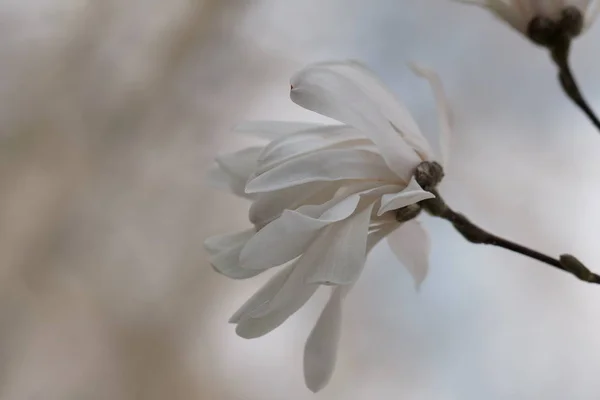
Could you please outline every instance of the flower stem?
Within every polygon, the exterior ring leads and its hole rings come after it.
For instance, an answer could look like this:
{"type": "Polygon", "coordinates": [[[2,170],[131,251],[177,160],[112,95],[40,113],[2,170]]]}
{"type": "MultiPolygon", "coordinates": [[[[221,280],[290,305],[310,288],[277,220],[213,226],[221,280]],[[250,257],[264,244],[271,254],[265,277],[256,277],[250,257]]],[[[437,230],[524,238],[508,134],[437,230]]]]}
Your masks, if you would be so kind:
{"type": "Polygon", "coordinates": [[[585,114],[596,128],[600,131],[600,120],[596,115],[583,96],[574,76],[569,63],[570,45],[570,40],[566,39],[561,41],[555,46],[551,48],[551,54],[553,59],[559,70],[558,78],[562,88],[565,93],[585,114]]]}
{"type": "Polygon", "coordinates": [[[486,244],[500,247],[539,261],[571,274],[585,282],[600,284],[600,276],[593,273],[574,257],[570,255],[563,255],[556,259],[488,232],[472,223],[468,218],[463,215],[452,210],[444,201],[436,190],[432,190],[436,198],[424,201],[420,203],[425,210],[432,215],[449,221],[454,227],[464,238],[470,242],[478,244],[486,244]]]}

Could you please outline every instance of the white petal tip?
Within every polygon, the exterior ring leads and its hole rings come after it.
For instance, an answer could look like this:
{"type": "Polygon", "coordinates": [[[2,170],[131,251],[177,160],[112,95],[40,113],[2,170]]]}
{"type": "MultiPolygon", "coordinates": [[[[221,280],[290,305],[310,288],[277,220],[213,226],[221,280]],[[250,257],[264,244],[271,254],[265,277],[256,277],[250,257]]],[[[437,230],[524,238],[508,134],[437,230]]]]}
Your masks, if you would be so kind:
{"type": "MultiPolygon", "coordinates": [[[[434,198],[436,197],[433,193],[421,190],[413,194],[412,201],[409,205],[418,203],[418,202],[434,198]]],[[[377,212],[377,216],[381,216],[387,212],[405,207],[405,206],[397,208],[398,203],[394,202],[390,202],[381,206],[377,212]]],[[[402,200],[399,198],[400,202],[402,200]]]]}
{"type": "Polygon", "coordinates": [[[312,392],[316,394],[317,393],[322,390],[325,385],[312,385],[311,383],[307,382],[305,382],[307,388],[312,392]]]}
{"type": "Polygon", "coordinates": [[[310,371],[306,370],[306,365],[304,372],[305,381],[305,385],[311,392],[316,393],[320,391],[326,387],[330,380],[331,374],[324,375],[321,373],[315,373],[314,371],[310,371]]]}
{"type": "Polygon", "coordinates": [[[304,373],[305,379],[305,385],[311,392],[316,393],[320,391],[326,387],[329,382],[331,378],[331,374],[326,374],[324,375],[320,373],[316,373],[305,369],[304,373]]]}
{"type": "Polygon", "coordinates": [[[257,193],[256,189],[253,184],[252,186],[251,183],[253,181],[251,181],[245,186],[244,193],[248,194],[252,194],[257,193]]]}
{"type": "Polygon", "coordinates": [[[252,321],[250,320],[246,320],[238,323],[236,327],[236,334],[240,337],[244,339],[255,339],[264,335],[262,332],[257,332],[247,326],[247,323],[252,321]]]}

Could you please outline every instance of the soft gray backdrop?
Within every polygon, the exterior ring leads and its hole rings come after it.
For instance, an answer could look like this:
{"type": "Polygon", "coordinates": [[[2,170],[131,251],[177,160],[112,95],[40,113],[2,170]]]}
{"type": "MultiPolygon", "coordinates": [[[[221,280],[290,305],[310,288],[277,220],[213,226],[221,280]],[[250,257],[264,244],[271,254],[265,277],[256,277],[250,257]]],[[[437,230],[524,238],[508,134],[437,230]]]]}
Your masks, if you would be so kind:
{"type": "MultiPolygon", "coordinates": [[[[319,297],[274,333],[250,342],[237,337],[226,319],[265,278],[231,283],[211,270],[201,245],[206,236],[245,227],[245,203],[205,187],[202,176],[215,154],[244,145],[228,131],[241,119],[319,119],[288,101],[288,76],[307,62],[335,58],[358,58],[371,65],[411,108],[430,140],[436,140],[437,128],[431,94],[425,82],[413,76],[405,64],[415,60],[437,70],[444,80],[456,120],[451,162],[442,190],[450,204],[490,230],[553,255],[570,251],[600,272],[600,136],[561,94],[547,55],[480,10],[441,0],[18,0],[0,0],[0,319],[0,399],[225,399],[398,398],[431,400],[464,399],[597,399],[600,392],[600,288],[588,286],[543,265],[497,249],[474,246],[466,242],[443,221],[427,220],[433,239],[431,272],[418,295],[409,278],[383,245],[374,254],[360,283],[348,298],[338,368],[330,385],[316,396],[303,387],[301,350],[323,299],[319,297]]],[[[592,105],[600,111],[598,26],[575,44],[573,66],[592,105]]]]}

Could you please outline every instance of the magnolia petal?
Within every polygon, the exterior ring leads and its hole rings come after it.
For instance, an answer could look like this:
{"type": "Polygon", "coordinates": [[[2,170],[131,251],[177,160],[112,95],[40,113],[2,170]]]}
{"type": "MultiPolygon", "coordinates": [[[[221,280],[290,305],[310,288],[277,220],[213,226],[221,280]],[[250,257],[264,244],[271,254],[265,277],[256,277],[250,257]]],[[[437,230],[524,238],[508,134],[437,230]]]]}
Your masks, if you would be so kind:
{"type": "Polygon", "coordinates": [[[233,153],[223,154],[216,157],[216,162],[219,167],[228,177],[228,183],[233,193],[244,197],[248,197],[245,191],[245,185],[251,175],[255,169],[258,157],[262,151],[263,147],[250,147],[233,153]]]}
{"type": "Polygon", "coordinates": [[[340,186],[329,182],[312,182],[307,184],[297,186],[276,191],[263,193],[256,195],[249,211],[249,219],[258,229],[262,229],[263,227],[277,218],[287,209],[294,210],[302,205],[321,204],[325,203],[333,198],[340,186]]]}
{"type": "Polygon", "coordinates": [[[311,267],[311,263],[303,262],[302,257],[291,264],[291,272],[286,276],[285,280],[276,282],[279,285],[273,285],[268,291],[269,299],[261,304],[256,302],[257,307],[248,310],[239,321],[236,331],[239,336],[246,338],[253,338],[261,336],[271,331],[279,326],[305,304],[316,291],[320,285],[305,283],[305,276],[311,267]]]}
{"type": "Polygon", "coordinates": [[[407,269],[412,276],[418,289],[426,277],[428,270],[430,246],[430,239],[428,234],[418,221],[412,220],[401,225],[399,229],[392,231],[387,237],[390,247],[397,258],[407,269]]]}
{"type": "Polygon", "coordinates": [[[270,301],[257,308],[252,314],[253,318],[267,317],[270,314],[280,312],[285,309],[286,318],[300,308],[308,299],[319,285],[308,283],[307,279],[315,268],[315,263],[318,263],[325,256],[328,246],[333,246],[337,239],[330,235],[326,235],[322,232],[308,247],[302,256],[296,260],[293,270],[289,277],[270,301]],[[308,296],[309,288],[315,288],[308,296]]]}
{"type": "Polygon", "coordinates": [[[241,251],[248,241],[255,233],[255,229],[251,228],[237,233],[210,237],[205,240],[204,245],[210,256],[209,261],[216,271],[232,279],[246,279],[254,276],[262,272],[261,270],[245,270],[240,267],[239,256],[241,251]]]}
{"type": "Polygon", "coordinates": [[[407,182],[413,169],[421,160],[417,154],[409,145],[396,131],[391,123],[382,112],[380,103],[358,83],[327,66],[316,64],[299,71],[291,79],[292,88],[290,96],[295,103],[309,110],[314,111],[352,126],[367,134],[377,146],[388,166],[401,178],[407,182]]]}
{"type": "Polygon", "coordinates": [[[209,186],[223,191],[231,192],[241,197],[249,197],[245,192],[245,188],[246,182],[243,182],[238,179],[233,177],[222,169],[215,163],[210,167],[206,177],[207,182],[209,186]]]}
{"type": "Polygon", "coordinates": [[[245,186],[249,178],[255,169],[257,164],[257,160],[263,148],[261,147],[251,147],[232,153],[219,155],[216,159],[216,166],[211,167],[207,176],[207,179],[210,186],[223,190],[227,190],[240,197],[249,198],[253,197],[245,193],[245,186]]]}
{"type": "Polygon", "coordinates": [[[429,144],[421,132],[416,122],[404,104],[393,94],[379,77],[365,65],[358,61],[354,60],[326,62],[315,64],[317,66],[328,68],[349,79],[363,91],[365,95],[374,102],[382,113],[389,121],[406,142],[418,152],[424,160],[430,159],[432,154],[429,144]]]}
{"type": "Polygon", "coordinates": [[[526,25],[530,19],[528,15],[524,15],[524,10],[518,10],[515,6],[507,4],[504,0],[455,0],[457,2],[479,6],[492,12],[492,14],[504,22],[508,24],[521,33],[525,33],[526,25]]]}
{"type": "Polygon", "coordinates": [[[376,214],[380,216],[385,213],[392,210],[396,210],[421,201],[435,197],[436,196],[427,191],[423,190],[413,177],[406,188],[400,192],[382,195],[381,206],[376,214]]]}
{"type": "Polygon", "coordinates": [[[257,292],[238,309],[229,320],[230,323],[238,323],[243,320],[251,318],[251,315],[260,307],[271,300],[275,294],[279,291],[292,272],[294,267],[294,261],[279,271],[257,292]]]}
{"type": "Polygon", "coordinates": [[[270,332],[278,327],[303,306],[318,289],[319,285],[304,285],[298,287],[296,291],[292,293],[292,301],[279,309],[259,317],[254,317],[240,321],[236,328],[236,333],[241,337],[248,339],[260,337],[270,332]]]}
{"type": "Polygon", "coordinates": [[[367,254],[369,254],[373,249],[378,244],[386,237],[392,232],[397,229],[402,225],[399,223],[394,221],[394,222],[385,223],[369,231],[367,242],[367,254]]]}
{"type": "Polygon", "coordinates": [[[427,80],[431,87],[434,95],[437,109],[440,135],[439,140],[442,166],[447,167],[449,160],[450,146],[452,130],[452,116],[448,101],[440,78],[435,72],[422,66],[415,64],[411,64],[412,70],[419,76],[427,80]]]}
{"type": "Polygon", "coordinates": [[[275,267],[299,256],[315,238],[320,230],[328,225],[345,219],[354,213],[360,200],[360,196],[354,195],[341,200],[336,198],[322,205],[310,206],[303,206],[295,210],[285,210],[280,217],[268,224],[254,235],[248,242],[240,254],[240,264],[247,269],[261,269],[275,267]]]}
{"type": "Polygon", "coordinates": [[[398,180],[380,156],[369,151],[350,149],[331,149],[301,156],[272,169],[250,180],[246,187],[246,193],[257,193],[278,190],[311,182],[328,182],[349,179],[365,179],[389,181],[398,180]]]}
{"type": "Polygon", "coordinates": [[[245,133],[250,134],[259,138],[270,140],[274,140],[284,136],[305,130],[325,126],[325,124],[319,123],[296,122],[280,121],[246,121],[241,123],[234,128],[234,132],[245,133]]]}
{"type": "Polygon", "coordinates": [[[304,351],[304,374],[306,385],[309,389],[315,393],[325,387],[332,377],[336,362],[338,346],[341,334],[342,302],[342,288],[338,287],[333,289],[329,300],[322,312],[307,340],[304,351]]]}
{"type": "Polygon", "coordinates": [[[217,235],[207,238],[204,242],[204,246],[207,251],[210,255],[213,255],[221,252],[230,250],[232,248],[237,246],[242,243],[245,243],[256,231],[252,228],[238,232],[221,235],[217,235]]]}
{"type": "Polygon", "coordinates": [[[256,174],[257,176],[295,157],[328,148],[337,148],[346,147],[354,145],[361,145],[365,146],[371,143],[361,132],[349,126],[342,125],[326,126],[303,131],[277,139],[270,143],[263,151],[259,158],[256,174]]]}
{"type": "Polygon", "coordinates": [[[368,230],[373,204],[372,202],[355,215],[343,221],[331,225],[324,230],[312,246],[321,247],[313,252],[315,259],[311,262],[313,269],[306,278],[306,282],[330,285],[347,285],[355,282],[363,270],[366,258],[366,251],[368,230]]]}

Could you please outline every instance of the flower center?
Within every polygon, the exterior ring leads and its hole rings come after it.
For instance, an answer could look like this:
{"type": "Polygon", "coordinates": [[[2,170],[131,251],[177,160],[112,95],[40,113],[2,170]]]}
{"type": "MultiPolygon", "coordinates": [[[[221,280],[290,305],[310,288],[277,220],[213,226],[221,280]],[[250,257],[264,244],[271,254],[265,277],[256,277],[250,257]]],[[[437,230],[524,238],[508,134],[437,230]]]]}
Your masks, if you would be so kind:
{"type": "Polygon", "coordinates": [[[441,181],[444,176],[444,172],[442,167],[439,163],[435,162],[430,162],[426,161],[419,164],[416,168],[414,174],[415,179],[417,182],[424,190],[429,191],[433,190],[441,181]]]}
{"type": "MultiPolygon", "coordinates": [[[[415,168],[414,175],[416,181],[424,190],[429,191],[434,190],[444,177],[444,172],[442,167],[439,163],[426,161],[421,163],[415,168]]],[[[395,210],[395,219],[399,222],[406,222],[413,219],[418,216],[422,209],[421,204],[415,203],[408,206],[395,210]]]]}

